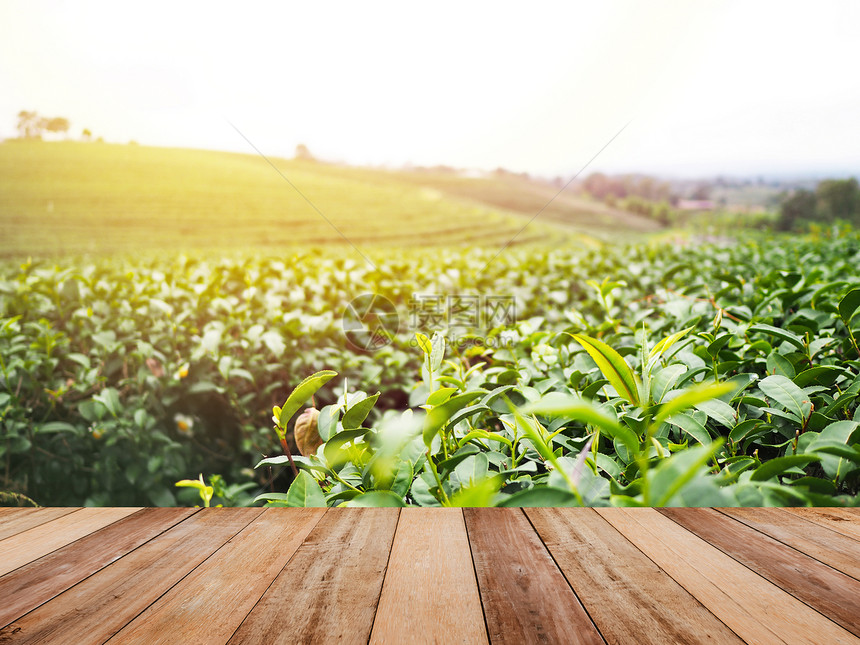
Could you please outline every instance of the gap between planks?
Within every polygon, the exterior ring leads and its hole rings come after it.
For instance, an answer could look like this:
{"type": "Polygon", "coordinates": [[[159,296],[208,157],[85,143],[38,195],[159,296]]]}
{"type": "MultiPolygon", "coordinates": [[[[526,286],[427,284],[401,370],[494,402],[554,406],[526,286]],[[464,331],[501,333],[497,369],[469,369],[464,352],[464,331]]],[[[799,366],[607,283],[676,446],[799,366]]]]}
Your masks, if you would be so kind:
{"type": "Polygon", "coordinates": [[[786,643],[815,645],[845,643],[857,644],[857,638],[842,627],[690,531],[653,508],[629,509],[599,508],[595,510],[696,598],[735,633],[749,643],[786,643]]]}
{"type": "MultiPolygon", "coordinates": [[[[68,636],[111,638],[113,642],[171,642],[171,625],[187,624],[192,611],[201,631],[211,627],[212,639],[189,637],[188,642],[293,642],[337,639],[347,642],[402,642],[406,638],[428,642],[488,642],[534,642],[547,638],[564,642],[627,642],[631,634],[639,634],[637,642],[738,642],[735,633],[752,642],[858,642],[844,629],[686,528],[653,509],[305,509],[312,513],[287,531],[268,512],[299,514],[299,509],[244,509],[255,512],[227,528],[214,521],[217,540],[194,537],[211,523],[184,521],[76,582],[72,581],[42,604],[12,625],[20,629],[14,642],[31,640],[66,642],[68,636]],[[174,568],[165,579],[152,577],[143,599],[134,598],[132,611],[98,599],[121,588],[134,597],[152,567],[165,564],[152,558],[169,544],[197,561],[191,565],[166,549],[174,568]],[[740,582],[741,596],[727,600],[719,587],[740,582]],[[56,626],[56,613],[69,619],[69,631],[37,623],[39,617],[56,626]],[[100,605],[106,620],[90,612],[87,599],[100,605]],[[660,615],[668,597],[677,615],[660,615]],[[82,616],[62,609],[76,605],[87,607],[82,616]],[[234,611],[223,611],[225,602],[238,601],[234,611]],[[178,534],[198,543],[190,550],[178,534]],[[308,589],[290,589],[301,579],[308,589]],[[353,562],[356,552],[364,556],[362,564],[353,562]]],[[[829,527],[839,523],[849,534],[858,514],[793,514],[778,537],[742,521],[779,524],[778,514],[722,509],[713,513],[753,534],[766,536],[788,550],[801,544],[821,557],[850,564],[854,539],[829,527]]],[[[85,546],[132,519],[131,515],[29,563],[59,562],[63,553],[86,554],[85,546]]],[[[199,514],[226,517],[243,509],[211,509],[199,514]]],[[[2,583],[25,572],[28,565],[0,578],[2,583]]],[[[32,528],[52,523],[78,511],[74,510],[32,528]]],[[[11,520],[8,513],[0,516],[0,528],[11,520]]]]}

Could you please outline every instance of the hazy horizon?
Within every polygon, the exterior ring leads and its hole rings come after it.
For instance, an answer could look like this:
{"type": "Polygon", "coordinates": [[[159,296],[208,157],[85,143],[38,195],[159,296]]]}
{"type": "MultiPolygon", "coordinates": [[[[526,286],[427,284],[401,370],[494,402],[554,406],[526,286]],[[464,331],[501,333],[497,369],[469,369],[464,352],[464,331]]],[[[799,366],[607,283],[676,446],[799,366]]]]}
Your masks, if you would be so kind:
{"type": "Polygon", "coordinates": [[[235,15],[228,4],[170,5],[150,2],[144,15],[110,3],[6,2],[0,5],[0,137],[15,137],[15,115],[22,109],[71,119],[73,137],[86,128],[110,141],[255,153],[231,123],[266,155],[290,157],[299,142],[323,159],[358,165],[447,165],[488,170],[499,167],[540,176],[573,175],[629,123],[588,169],[681,177],[730,176],[801,177],[856,174],[860,171],[860,85],[853,81],[852,63],[860,58],[860,42],[852,36],[860,6],[849,2],[807,3],[682,3],[666,1],[644,5],[629,2],[532,5],[526,13],[482,4],[432,14],[394,4],[375,3],[372,10],[345,4],[334,7],[255,5],[235,15]]]}

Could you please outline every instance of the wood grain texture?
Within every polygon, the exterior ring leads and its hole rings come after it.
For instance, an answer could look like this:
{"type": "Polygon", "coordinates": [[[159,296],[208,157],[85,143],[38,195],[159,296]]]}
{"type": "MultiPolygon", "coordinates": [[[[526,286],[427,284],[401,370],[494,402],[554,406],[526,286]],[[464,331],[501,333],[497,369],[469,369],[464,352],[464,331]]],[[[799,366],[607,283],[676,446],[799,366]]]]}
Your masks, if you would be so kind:
{"type": "Polygon", "coordinates": [[[10,511],[0,518],[0,540],[4,539],[50,521],[79,510],[78,508],[64,508],[52,507],[50,508],[32,508],[16,509],[12,508],[4,510],[10,511]]]}
{"type": "Polygon", "coordinates": [[[146,645],[184,643],[223,645],[232,635],[326,511],[318,508],[298,509],[273,508],[267,509],[216,553],[184,578],[113,637],[109,643],[138,643],[146,645]]]}
{"type": "Polygon", "coordinates": [[[663,514],[781,588],[838,623],[856,635],[860,635],[860,582],[776,540],[710,508],[660,509],[663,514]]]}
{"type": "Polygon", "coordinates": [[[778,509],[782,512],[794,514],[827,527],[846,536],[856,540],[860,540],[860,509],[855,509],[822,507],[810,508],[804,508],[778,509]]]}
{"type": "Polygon", "coordinates": [[[674,643],[743,643],[743,641],[684,589],[592,509],[568,508],[534,508],[525,510],[529,518],[606,641],[611,644],[630,643],[632,634],[639,645],[674,643]]]}
{"type": "Polygon", "coordinates": [[[168,509],[150,508],[141,510],[26,565],[0,578],[0,598],[5,599],[0,605],[0,628],[67,589],[194,513],[198,509],[168,509]]]}
{"type": "Polygon", "coordinates": [[[397,508],[330,508],[229,641],[234,644],[313,643],[368,643],[399,514],[397,508]]]}
{"type": "Polygon", "coordinates": [[[463,509],[490,639],[491,643],[511,643],[520,645],[528,643],[603,643],[601,636],[539,538],[520,509],[493,508],[489,509],[463,509]]]}
{"type": "Polygon", "coordinates": [[[653,509],[602,509],[594,509],[660,567],[683,586],[726,625],[747,642],[756,644],[785,643],[810,645],[858,643],[854,635],[675,522],[653,509]]]}
{"type": "Polygon", "coordinates": [[[0,577],[5,574],[81,538],[139,510],[139,508],[100,508],[96,509],[87,509],[87,512],[71,512],[0,541],[0,577]]]}
{"type": "Polygon", "coordinates": [[[398,645],[402,643],[476,644],[487,643],[487,634],[462,509],[408,508],[401,512],[371,636],[370,643],[398,645]]]}
{"type": "Polygon", "coordinates": [[[3,548],[52,550],[0,577],[0,643],[226,643],[364,643],[485,642],[732,643],[739,637],[750,643],[860,644],[860,639],[833,619],[853,628],[860,614],[858,578],[860,539],[854,537],[860,514],[853,509],[466,509],[140,509],[20,509],[0,512],[0,527],[17,527],[0,542],[0,563],[5,563],[3,548]]]}
{"type": "Polygon", "coordinates": [[[796,549],[860,581],[860,541],[847,539],[844,535],[817,523],[809,521],[795,513],[784,513],[775,508],[726,508],[719,511],[796,549]]]}
{"type": "MultiPolygon", "coordinates": [[[[48,643],[84,645],[91,643],[103,643],[243,528],[262,512],[262,508],[233,508],[229,509],[207,509],[192,516],[0,630],[0,643],[48,643]]],[[[179,513],[186,509],[172,509],[179,513]]]]}

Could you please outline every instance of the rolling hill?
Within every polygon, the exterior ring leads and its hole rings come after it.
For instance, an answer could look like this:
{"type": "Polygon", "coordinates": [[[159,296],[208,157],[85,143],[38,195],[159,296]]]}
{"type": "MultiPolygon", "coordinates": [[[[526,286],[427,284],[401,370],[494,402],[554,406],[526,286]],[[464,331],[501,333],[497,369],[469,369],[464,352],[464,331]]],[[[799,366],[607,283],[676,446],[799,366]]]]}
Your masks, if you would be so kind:
{"type": "MultiPolygon", "coordinates": [[[[475,244],[503,246],[557,193],[558,187],[512,175],[496,174],[475,178],[444,170],[387,171],[296,160],[271,159],[277,170],[259,155],[96,143],[10,141],[0,144],[0,254],[8,257],[67,254],[106,254],[149,251],[272,249],[295,246],[321,246],[352,243],[358,247],[475,244]]],[[[639,233],[657,230],[654,222],[564,193],[518,236],[515,242],[553,244],[576,238],[582,241],[621,231],[639,233]]]]}

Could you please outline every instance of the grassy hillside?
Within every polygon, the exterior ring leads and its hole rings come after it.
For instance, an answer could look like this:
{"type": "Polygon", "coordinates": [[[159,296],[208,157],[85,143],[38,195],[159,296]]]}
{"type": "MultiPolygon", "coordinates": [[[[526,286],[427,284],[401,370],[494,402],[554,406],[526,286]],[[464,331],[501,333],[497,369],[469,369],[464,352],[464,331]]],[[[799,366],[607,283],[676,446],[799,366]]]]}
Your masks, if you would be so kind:
{"type": "MultiPolygon", "coordinates": [[[[261,157],[247,154],[90,143],[8,142],[0,145],[0,255],[11,256],[69,253],[117,253],[146,250],[229,250],[346,244],[325,217],[358,247],[382,245],[408,246],[462,243],[503,245],[558,191],[551,186],[515,177],[469,178],[446,172],[395,172],[273,159],[278,168],[326,217],[321,216],[261,157]]],[[[653,231],[653,223],[563,194],[516,241],[553,243],[577,234],[624,229],[632,232],[653,231]]]]}

